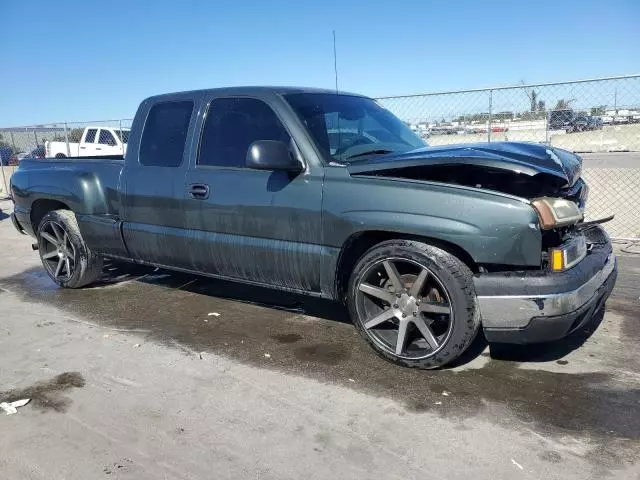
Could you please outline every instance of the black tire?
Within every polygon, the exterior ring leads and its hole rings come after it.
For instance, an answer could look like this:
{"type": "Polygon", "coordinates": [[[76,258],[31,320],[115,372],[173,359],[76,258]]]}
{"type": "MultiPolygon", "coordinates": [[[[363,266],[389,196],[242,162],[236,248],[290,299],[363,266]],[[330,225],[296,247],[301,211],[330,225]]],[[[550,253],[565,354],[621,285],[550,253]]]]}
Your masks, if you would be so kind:
{"type": "Polygon", "coordinates": [[[75,215],[71,210],[55,210],[44,215],[38,227],[37,236],[40,257],[44,267],[51,279],[61,287],[70,288],[79,288],[92,283],[102,276],[103,260],[89,249],[82,238],[75,215]],[[62,267],[58,266],[62,261],[62,267]],[[58,244],[53,243],[58,240],[58,244]]]}
{"type": "MultiPolygon", "coordinates": [[[[466,350],[475,338],[480,326],[480,315],[477,303],[471,270],[455,256],[439,248],[414,240],[391,240],[379,244],[367,251],[359,260],[353,271],[349,282],[347,301],[352,321],[360,333],[381,357],[396,364],[413,368],[430,369],[441,367],[452,362],[466,350]],[[409,347],[399,346],[401,354],[397,354],[398,344],[404,345],[410,331],[405,329],[400,343],[400,327],[398,327],[396,350],[385,342],[375,330],[379,329],[388,337],[393,334],[394,323],[406,322],[410,325],[428,313],[422,313],[422,307],[413,307],[420,309],[417,318],[415,311],[406,318],[404,313],[367,329],[364,324],[376,321],[371,319],[381,317],[377,313],[396,311],[397,305],[382,305],[387,301],[376,295],[370,297],[360,289],[371,287],[369,279],[382,278],[389,262],[397,263],[404,268],[418,268],[420,272],[427,270],[424,278],[429,279],[435,287],[430,287],[427,280],[423,280],[426,289],[432,291],[439,288],[443,290],[442,298],[449,300],[439,305],[448,305],[451,313],[434,317],[444,319],[436,321],[448,322],[446,332],[439,338],[435,338],[432,326],[428,329],[435,344],[426,348],[423,356],[417,346],[415,356],[409,357],[409,347]],[[379,308],[372,315],[366,315],[367,308],[363,302],[374,303],[373,308],[379,308]],[[385,269],[375,271],[382,264],[385,269]]],[[[420,340],[420,333],[424,331],[415,322],[411,344],[430,343],[426,335],[420,340]]],[[[385,285],[383,277],[377,291],[386,294],[387,289],[392,290],[390,275],[385,285]]],[[[424,296],[425,289],[422,294],[418,291],[415,296],[425,304],[438,305],[424,296]]],[[[395,271],[404,279],[399,266],[395,271]]],[[[404,283],[403,288],[408,291],[406,287],[411,284],[404,283]]],[[[402,300],[391,300],[396,304],[402,300]]],[[[418,283],[419,276],[412,283],[418,283]]],[[[435,321],[427,318],[427,322],[435,321]]]]}
{"type": "Polygon", "coordinates": [[[66,158],[66,155],[61,153],[59,153],[55,155],[55,158],[62,159],[62,158],[66,158]]]}

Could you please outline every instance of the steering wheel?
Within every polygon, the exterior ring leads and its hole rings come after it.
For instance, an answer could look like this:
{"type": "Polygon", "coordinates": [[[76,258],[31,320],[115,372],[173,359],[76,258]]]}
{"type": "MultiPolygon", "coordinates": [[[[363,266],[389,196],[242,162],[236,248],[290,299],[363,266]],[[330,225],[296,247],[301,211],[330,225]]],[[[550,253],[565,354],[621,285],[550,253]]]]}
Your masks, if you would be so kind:
{"type": "Polygon", "coordinates": [[[336,149],[334,155],[339,155],[343,154],[351,148],[359,145],[363,145],[375,143],[375,142],[371,140],[366,137],[359,137],[354,141],[349,144],[336,149]]]}

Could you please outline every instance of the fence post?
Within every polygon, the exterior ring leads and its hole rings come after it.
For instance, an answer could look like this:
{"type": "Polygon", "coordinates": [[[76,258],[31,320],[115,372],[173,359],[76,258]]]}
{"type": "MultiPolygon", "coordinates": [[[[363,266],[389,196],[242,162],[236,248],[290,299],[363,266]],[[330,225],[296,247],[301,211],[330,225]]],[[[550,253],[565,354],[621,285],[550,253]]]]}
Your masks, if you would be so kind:
{"type": "Polygon", "coordinates": [[[550,114],[548,110],[546,113],[545,119],[546,121],[545,131],[546,129],[545,136],[545,143],[550,146],[550,139],[549,124],[549,120],[550,114]]]}
{"type": "Polygon", "coordinates": [[[65,120],[64,124],[64,128],[65,140],[66,145],[67,157],[70,157],[70,149],[68,133],[67,123],[65,120]]]}
{"type": "Polygon", "coordinates": [[[488,121],[487,136],[487,140],[490,144],[491,141],[492,125],[492,97],[493,91],[491,88],[489,91],[489,110],[488,121]]]}
{"type": "Polygon", "coordinates": [[[13,133],[14,132],[10,131],[10,137],[12,145],[14,152],[16,151],[16,147],[14,138],[13,133]]]}
{"type": "Polygon", "coordinates": [[[120,139],[121,145],[122,153],[123,157],[125,155],[124,146],[124,134],[122,128],[122,121],[120,118],[119,123],[120,139]]]}
{"type": "Polygon", "coordinates": [[[35,146],[34,148],[38,146],[38,140],[36,128],[38,127],[34,127],[33,134],[34,132],[35,146]]]}
{"type": "MultiPolygon", "coordinates": [[[[5,196],[1,197],[0,198],[9,198],[10,194],[8,190],[8,188],[5,173],[5,168],[4,161],[0,160],[0,168],[2,172],[2,177],[3,181],[5,196]]],[[[7,167],[8,165],[8,158],[7,160],[7,167]]]]}

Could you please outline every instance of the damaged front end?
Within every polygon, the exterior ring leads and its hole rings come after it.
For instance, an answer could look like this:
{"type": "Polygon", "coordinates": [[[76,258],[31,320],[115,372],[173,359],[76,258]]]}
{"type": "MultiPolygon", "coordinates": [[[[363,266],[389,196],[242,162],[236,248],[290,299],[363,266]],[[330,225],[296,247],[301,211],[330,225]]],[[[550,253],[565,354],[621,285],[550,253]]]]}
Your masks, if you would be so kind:
{"type": "MultiPolygon", "coordinates": [[[[584,326],[603,306],[615,285],[617,266],[610,239],[598,222],[583,222],[583,213],[589,189],[581,178],[581,158],[571,152],[532,144],[502,143],[422,149],[397,155],[390,155],[348,165],[349,174],[392,178],[407,181],[428,182],[434,185],[454,185],[467,190],[498,193],[527,202],[537,215],[538,222],[521,228],[535,228],[540,234],[539,265],[521,265],[477,262],[474,284],[485,336],[490,342],[529,343],[558,339],[584,326]]],[[[504,226],[498,218],[494,227],[498,232],[504,226]]],[[[520,248],[532,248],[531,244],[518,243],[520,248]]],[[[503,260],[509,250],[505,244],[503,260]]],[[[500,215],[496,205],[496,219],[500,215]]]]}
{"type": "MultiPolygon", "coordinates": [[[[584,256],[588,246],[579,226],[582,221],[589,190],[585,182],[580,178],[582,159],[574,153],[541,145],[522,143],[493,143],[485,144],[438,147],[421,149],[396,155],[387,155],[362,162],[357,162],[347,166],[351,175],[363,175],[438,183],[496,192],[521,198],[529,202],[538,215],[541,238],[540,270],[563,271],[575,266],[584,256]]],[[[481,273],[505,269],[504,265],[479,265],[481,273]]]]}

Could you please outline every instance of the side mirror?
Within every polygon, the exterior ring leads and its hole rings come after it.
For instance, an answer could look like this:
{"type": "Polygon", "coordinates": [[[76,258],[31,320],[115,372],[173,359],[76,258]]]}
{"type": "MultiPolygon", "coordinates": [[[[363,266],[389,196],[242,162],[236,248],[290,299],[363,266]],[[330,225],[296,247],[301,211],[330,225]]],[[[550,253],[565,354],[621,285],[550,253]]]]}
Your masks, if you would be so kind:
{"type": "Polygon", "coordinates": [[[294,157],[287,144],[281,141],[267,140],[259,140],[252,143],[247,151],[246,164],[248,168],[263,170],[278,170],[298,173],[302,170],[302,166],[298,160],[294,157]]]}

